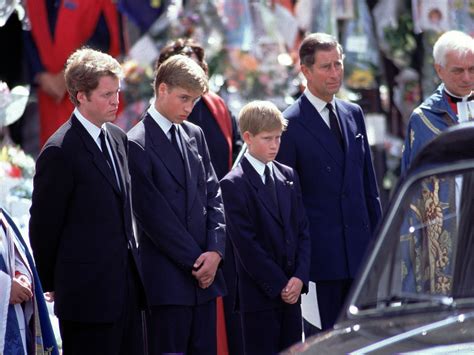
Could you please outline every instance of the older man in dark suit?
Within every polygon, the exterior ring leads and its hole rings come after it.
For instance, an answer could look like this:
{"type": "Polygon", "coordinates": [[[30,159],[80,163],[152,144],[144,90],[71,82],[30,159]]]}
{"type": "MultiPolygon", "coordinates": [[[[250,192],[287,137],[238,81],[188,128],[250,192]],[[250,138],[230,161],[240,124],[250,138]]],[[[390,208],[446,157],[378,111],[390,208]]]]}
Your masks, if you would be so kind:
{"type": "Polygon", "coordinates": [[[53,134],[42,149],[37,161],[30,221],[30,239],[43,287],[55,300],[55,312],[59,319],[64,354],[144,354],[141,315],[139,305],[145,295],[138,270],[137,249],[133,233],[130,188],[127,158],[127,138],[124,132],[109,122],[114,121],[118,106],[119,80],[121,68],[118,62],[108,55],[89,49],[81,49],[72,54],[68,60],[65,72],[67,88],[71,99],[76,107],[70,119],[53,134]]]}
{"type": "Polygon", "coordinates": [[[283,113],[288,122],[287,131],[283,134],[281,145],[277,160],[294,168],[300,177],[304,204],[309,218],[312,251],[311,258],[310,280],[315,281],[322,326],[323,330],[332,327],[345,300],[348,291],[381,215],[381,209],[378,191],[368,143],[363,113],[359,106],[335,98],[343,80],[343,49],[333,36],[321,33],[308,35],[302,42],[299,53],[302,71],[307,80],[307,88],[302,96],[283,113]]]}
{"type": "Polygon", "coordinates": [[[148,336],[151,354],[174,353],[216,354],[216,297],[225,294],[225,286],[222,273],[219,268],[225,249],[225,223],[220,188],[211,163],[204,134],[199,127],[185,120],[192,110],[194,103],[207,89],[207,76],[198,64],[186,56],[176,55],[166,60],[158,69],[155,80],[155,100],[141,121],[128,133],[130,144],[129,162],[133,189],[133,205],[138,224],[141,256],[146,290],[150,300],[151,312],[148,322],[148,336]]]}

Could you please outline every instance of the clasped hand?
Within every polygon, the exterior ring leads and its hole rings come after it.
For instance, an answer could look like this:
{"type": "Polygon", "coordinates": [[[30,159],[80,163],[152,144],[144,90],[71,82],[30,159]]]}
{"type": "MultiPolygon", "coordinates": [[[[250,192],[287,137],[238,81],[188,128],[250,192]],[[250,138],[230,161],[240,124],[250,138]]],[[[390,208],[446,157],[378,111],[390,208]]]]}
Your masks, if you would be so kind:
{"type": "Polygon", "coordinates": [[[217,269],[221,260],[221,256],[217,252],[213,251],[209,251],[202,254],[197,258],[193,266],[193,270],[192,274],[198,281],[200,287],[204,289],[210,286],[214,280],[217,269]]]}
{"type": "Polygon", "coordinates": [[[295,304],[298,300],[303,286],[303,282],[298,278],[294,277],[292,277],[288,282],[281,292],[281,297],[283,301],[289,304],[295,304]]]}
{"type": "Polygon", "coordinates": [[[31,299],[33,295],[32,290],[31,284],[27,277],[23,275],[17,275],[12,280],[10,296],[10,301],[9,299],[10,304],[17,304],[25,302],[31,299]]]}

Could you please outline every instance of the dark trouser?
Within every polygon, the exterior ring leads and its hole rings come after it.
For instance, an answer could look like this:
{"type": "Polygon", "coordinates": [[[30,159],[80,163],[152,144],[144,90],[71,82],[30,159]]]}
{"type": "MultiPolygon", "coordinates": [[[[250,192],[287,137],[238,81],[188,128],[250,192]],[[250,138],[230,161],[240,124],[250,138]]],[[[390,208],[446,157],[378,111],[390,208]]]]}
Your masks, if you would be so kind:
{"type": "Polygon", "coordinates": [[[216,301],[213,300],[201,305],[191,306],[152,306],[150,315],[147,320],[149,353],[151,355],[159,355],[169,353],[192,355],[213,355],[217,353],[216,325],[216,301]]]}
{"type": "Polygon", "coordinates": [[[140,355],[145,354],[143,339],[143,331],[142,314],[139,305],[139,301],[136,270],[132,270],[132,265],[130,265],[127,277],[127,291],[122,314],[116,322],[110,323],[89,323],[69,321],[60,319],[59,322],[62,341],[63,355],[82,355],[86,354],[91,355],[140,355]]]}
{"type": "Polygon", "coordinates": [[[223,297],[226,328],[229,355],[243,355],[243,340],[241,319],[240,314],[234,311],[236,300],[236,293],[237,275],[234,258],[235,258],[233,247],[229,237],[227,238],[225,247],[226,253],[225,255],[226,261],[223,266],[223,271],[227,289],[227,295],[223,297]]]}
{"type": "MultiPolygon", "coordinates": [[[[344,279],[342,280],[332,280],[316,281],[316,286],[318,306],[321,319],[322,331],[324,331],[332,328],[336,321],[343,307],[353,281],[352,279],[344,279]]],[[[319,332],[319,329],[313,326],[309,323],[305,321],[304,324],[305,336],[306,338],[319,332]]]]}
{"type": "Polygon", "coordinates": [[[255,312],[242,312],[242,320],[244,339],[244,350],[245,354],[254,355],[259,355],[276,354],[284,350],[290,346],[302,340],[302,332],[301,309],[300,304],[286,305],[280,308],[255,312]]]}

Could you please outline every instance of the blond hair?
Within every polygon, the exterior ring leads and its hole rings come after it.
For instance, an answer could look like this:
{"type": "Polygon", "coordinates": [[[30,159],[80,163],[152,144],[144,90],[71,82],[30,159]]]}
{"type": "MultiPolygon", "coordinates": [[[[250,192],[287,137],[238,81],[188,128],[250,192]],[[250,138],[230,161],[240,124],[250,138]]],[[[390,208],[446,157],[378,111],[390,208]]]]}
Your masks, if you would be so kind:
{"type": "Polygon", "coordinates": [[[283,116],[281,112],[276,105],[269,101],[260,101],[256,100],[245,105],[241,110],[239,114],[239,128],[242,135],[247,131],[253,135],[259,134],[264,131],[269,132],[279,129],[282,131],[286,130],[287,121],[283,116]]]}
{"type": "Polygon", "coordinates": [[[190,91],[204,93],[208,91],[208,83],[207,76],[203,69],[192,59],[183,55],[179,54],[170,57],[159,66],[157,70],[154,83],[155,93],[158,97],[158,88],[161,83],[164,83],[171,88],[179,87],[190,91]]]}

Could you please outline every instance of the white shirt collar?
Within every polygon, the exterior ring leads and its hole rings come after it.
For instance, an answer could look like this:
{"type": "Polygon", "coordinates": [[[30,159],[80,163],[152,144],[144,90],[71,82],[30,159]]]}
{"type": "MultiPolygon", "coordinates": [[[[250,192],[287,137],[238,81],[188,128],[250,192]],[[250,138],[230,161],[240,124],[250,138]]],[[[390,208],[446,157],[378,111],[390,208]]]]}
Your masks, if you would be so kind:
{"type": "MultiPolygon", "coordinates": [[[[312,94],[308,88],[306,88],[304,92],[304,94],[310,102],[320,114],[326,107],[327,103],[316,96],[312,94]]],[[[335,109],[335,101],[334,96],[330,102],[335,109]]]]}
{"type": "Polygon", "coordinates": [[[167,136],[169,134],[168,133],[173,123],[164,116],[158,111],[157,110],[155,106],[155,100],[153,100],[148,110],[148,112],[150,115],[160,127],[167,136]]]}
{"type": "Polygon", "coordinates": [[[464,96],[461,96],[455,95],[448,90],[446,86],[444,86],[444,90],[450,95],[456,98],[458,98],[462,100],[462,102],[467,102],[467,100],[473,93],[473,91],[472,91],[468,94],[464,96]]]}
{"type": "MultiPolygon", "coordinates": [[[[100,148],[100,142],[99,137],[101,130],[101,129],[91,122],[81,114],[77,107],[76,106],[73,113],[91,136],[96,143],[100,148]]],[[[105,129],[105,124],[101,127],[105,129]]]]}
{"type": "Polygon", "coordinates": [[[265,183],[265,176],[264,174],[265,170],[265,166],[268,166],[272,175],[273,175],[273,163],[271,162],[267,162],[269,163],[265,164],[259,160],[254,157],[247,151],[244,155],[252,166],[260,176],[261,177],[263,182],[265,183]]]}

